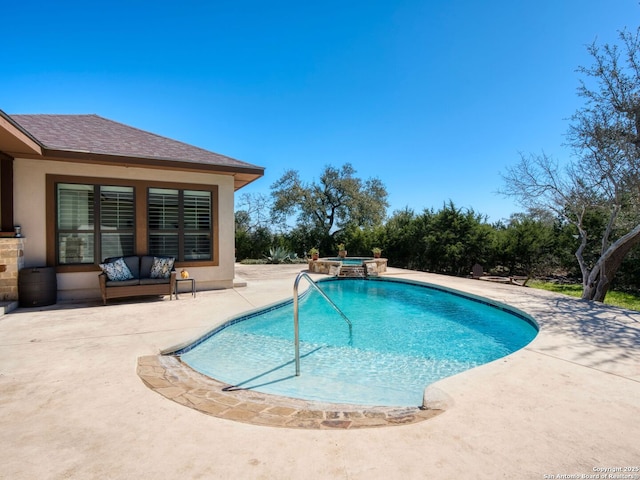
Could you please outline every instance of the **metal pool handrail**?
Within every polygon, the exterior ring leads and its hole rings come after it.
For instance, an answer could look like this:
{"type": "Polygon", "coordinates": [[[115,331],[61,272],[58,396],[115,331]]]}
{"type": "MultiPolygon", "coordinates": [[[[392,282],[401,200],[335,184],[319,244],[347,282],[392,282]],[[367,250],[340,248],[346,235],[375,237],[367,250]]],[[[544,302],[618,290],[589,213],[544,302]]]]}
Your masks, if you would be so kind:
{"type": "Polygon", "coordinates": [[[340,309],[312,279],[306,272],[300,272],[297,276],[294,283],[293,292],[294,327],[295,357],[296,376],[300,376],[300,363],[299,340],[299,321],[298,290],[299,283],[302,278],[305,278],[311,286],[315,288],[321,295],[342,317],[348,325],[350,334],[352,334],[352,323],[340,309]]]}

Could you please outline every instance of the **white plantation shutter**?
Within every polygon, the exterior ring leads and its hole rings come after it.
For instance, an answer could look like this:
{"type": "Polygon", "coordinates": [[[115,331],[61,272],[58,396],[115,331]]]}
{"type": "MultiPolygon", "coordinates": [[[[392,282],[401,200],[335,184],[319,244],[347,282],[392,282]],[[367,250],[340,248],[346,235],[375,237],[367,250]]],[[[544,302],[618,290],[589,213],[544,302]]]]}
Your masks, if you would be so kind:
{"type": "Polygon", "coordinates": [[[134,246],[134,191],[132,187],[103,186],[63,183],[58,183],[57,188],[56,222],[57,230],[57,264],[85,264],[97,263],[108,257],[128,255],[133,254],[134,246]],[[99,225],[94,224],[96,217],[100,219],[99,225]]]}
{"type": "Polygon", "coordinates": [[[149,248],[150,254],[161,256],[173,256],[181,260],[211,260],[212,208],[212,197],[210,191],[185,190],[149,188],[148,199],[148,214],[149,248]]]}
{"type": "Polygon", "coordinates": [[[134,192],[132,187],[108,186],[100,186],[100,204],[101,258],[130,255],[134,254],[134,225],[135,221],[134,192]]]}
{"type": "Polygon", "coordinates": [[[95,237],[93,232],[94,226],[95,192],[93,186],[89,185],[63,184],[58,184],[57,193],[57,255],[59,264],[94,263],[94,249],[95,237]]]}
{"type": "Polygon", "coordinates": [[[211,251],[211,240],[210,242],[212,227],[211,219],[212,209],[211,192],[202,191],[184,190],[184,260],[209,260],[212,258],[211,251]]]}
{"type": "Polygon", "coordinates": [[[58,184],[58,229],[77,230],[82,226],[86,230],[92,229],[94,222],[94,213],[93,209],[94,199],[94,191],[93,186],[87,185],[63,184],[58,184]]]}
{"type": "Polygon", "coordinates": [[[179,203],[179,191],[172,189],[149,188],[148,201],[149,254],[153,255],[178,257],[179,247],[179,230],[180,226],[179,203]]]}

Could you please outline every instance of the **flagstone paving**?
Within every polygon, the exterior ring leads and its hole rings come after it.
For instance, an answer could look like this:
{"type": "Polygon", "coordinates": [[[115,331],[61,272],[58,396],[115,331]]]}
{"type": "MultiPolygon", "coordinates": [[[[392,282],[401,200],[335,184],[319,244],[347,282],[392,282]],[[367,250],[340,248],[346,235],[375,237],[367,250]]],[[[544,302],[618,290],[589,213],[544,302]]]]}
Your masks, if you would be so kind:
{"type": "Polygon", "coordinates": [[[230,386],[195,372],[176,357],[159,355],[139,357],[137,373],[147,386],[159,394],[173,401],[206,414],[226,419],[268,426],[311,429],[349,429],[403,425],[423,421],[442,413],[443,409],[426,409],[406,407],[370,407],[334,404],[326,404],[267,394],[241,389],[229,390],[230,386]]]}

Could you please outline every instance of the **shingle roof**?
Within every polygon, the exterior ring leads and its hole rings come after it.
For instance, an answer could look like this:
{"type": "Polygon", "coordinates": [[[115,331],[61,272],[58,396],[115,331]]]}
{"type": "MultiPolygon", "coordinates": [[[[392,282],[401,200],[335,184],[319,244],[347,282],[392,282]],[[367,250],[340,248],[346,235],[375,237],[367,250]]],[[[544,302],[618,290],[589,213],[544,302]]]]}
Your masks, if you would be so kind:
{"type": "Polygon", "coordinates": [[[154,159],[239,169],[263,170],[263,168],[178,141],[119,123],[93,114],[85,115],[30,114],[9,116],[47,149],[68,152],[148,159],[154,159]]]}

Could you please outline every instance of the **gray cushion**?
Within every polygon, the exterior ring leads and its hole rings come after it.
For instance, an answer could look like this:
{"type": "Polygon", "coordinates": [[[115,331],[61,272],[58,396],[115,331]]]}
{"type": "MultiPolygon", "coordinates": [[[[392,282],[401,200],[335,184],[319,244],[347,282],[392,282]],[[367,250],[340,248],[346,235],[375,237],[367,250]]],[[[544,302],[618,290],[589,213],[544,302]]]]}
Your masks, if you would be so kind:
{"type": "Polygon", "coordinates": [[[139,257],[137,256],[125,256],[127,257],[123,257],[125,262],[129,268],[132,274],[136,279],[140,277],[139,257]]]}
{"type": "Polygon", "coordinates": [[[145,255],[145,256],[140,257],[140,277],[145,279],[150,278],[151,270],[154,260],[154,256],[145,255]]]}
{"type": "Polygon", "coordinates": [[[170,278],[141,278],[139,282],[142,285],[165,284],[169,284],[170,282],[170,278]]]}
{"type": "Polygon", "coordinates": [[[140,284],[140,280],[136,279],[119,281],[111,281],[107,280],[106,282],[106,286],[111,287],[117,287],[132,286],[140,284]]]}

